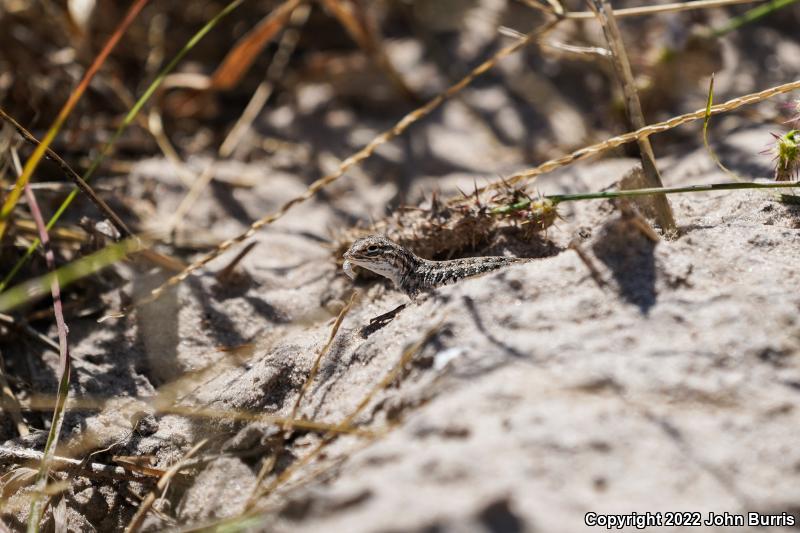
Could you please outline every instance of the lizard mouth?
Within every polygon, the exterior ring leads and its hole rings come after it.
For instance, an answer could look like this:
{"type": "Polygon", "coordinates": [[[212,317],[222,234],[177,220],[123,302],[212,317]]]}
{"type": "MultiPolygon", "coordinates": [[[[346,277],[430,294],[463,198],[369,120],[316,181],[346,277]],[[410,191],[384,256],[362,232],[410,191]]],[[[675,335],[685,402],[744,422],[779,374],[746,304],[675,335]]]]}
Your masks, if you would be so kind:
{"type": "MultiPolygon", "coordinates": [[[[350,260],[345,260],[342,266],[344,273],[352,280],[356,279],[355,278],[355,274],[353,270],[353,265],[350,260]]],[[[345,257],[347,257],[347,254],[345,254],[345,257]]]]}

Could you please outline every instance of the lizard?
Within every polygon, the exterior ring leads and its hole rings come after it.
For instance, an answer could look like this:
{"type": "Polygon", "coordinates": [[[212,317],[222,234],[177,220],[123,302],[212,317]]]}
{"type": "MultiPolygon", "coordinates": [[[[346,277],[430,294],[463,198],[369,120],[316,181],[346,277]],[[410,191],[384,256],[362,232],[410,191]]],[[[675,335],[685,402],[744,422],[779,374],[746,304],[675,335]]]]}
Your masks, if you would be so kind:
{"type": "Polygon", "coordinates": [[[356,240],[344,255],[343,270],[348,277],[354,279],[353,264],[392,280],[394,285],[413,300],[422,292],[426,292],[468,277],[477,276],[513,264],[528,261],[524,258],[500,256],[475,257],[441,261],[434,261],[421,258],[406,248],[395,243],[382,235],[371,235],[356,240]]]}

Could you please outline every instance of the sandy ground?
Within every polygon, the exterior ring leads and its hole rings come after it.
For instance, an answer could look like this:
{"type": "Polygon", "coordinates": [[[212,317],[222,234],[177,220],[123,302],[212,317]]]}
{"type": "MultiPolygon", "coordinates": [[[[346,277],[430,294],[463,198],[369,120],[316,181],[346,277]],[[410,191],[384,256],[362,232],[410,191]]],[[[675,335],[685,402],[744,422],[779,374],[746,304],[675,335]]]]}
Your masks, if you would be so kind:
{"type": "MultiPolygon", "coordinates": [[[[322,193],[256,235],[256,246],[224,284],[213,276],[240,250],[233,250],[165,296],[121,320],[96,323],[101,315],[162,282],[165,275],[130,264],[116,268],[125,281],[90,312],[67,316],[73,358],[72,389],[58,454],[114,466],[116,456],[149,457],[148,467],[166,469],[207,438],[194,463],[176,478],[144,522],[144,531],[178,530],[242,515],[263,464],[274,464],[259,486],[268,487],[282,474],[274,491],[257,501],[262,513],[239,529],[286,532],[459,532],[586,531],[585,514],[665,512],[791,513],[800,525],[800,453],[795,432],[800,423],[800,296],[795,266],[800,263],[800,210],[765,192],[708,193],[670,197],[681,234],[674,240],[651,241],[607,201],[564,204],[560,220],[538,242],[500,241],[474,254],[520,254],[537,259],[447,287],[411,304],[380,328],[369,321],[409,300],[383,280],[349,280],[337,266],[333,243],[347,228],[383,218],[401,197],[414,206],[435,191],[446,197],[619,132],[602,118],[611,99],[596,73],[584,79],[585,64],[544,58],[534,49],[513,56],[322,193]],[[252,416],[289,417],[315,358],[328,339],[335,318],[355,288],[359,291],[301,404],[299,417],[336,425],[360,408],[352,424],[369,435],[344,435],[332,440],[312,462],[302,463],[321,441],[320,431],[296,431],[286,440],[276,424],[252,416]],[[377,387],[406,354],[413,356],[386,388],[377,387]],[[603,98],[600,105],[586,99],[585,85],[603,98]],[[547,79],[565,74],[560,87],[547,79]]],[[[274,151],[243,145],[243,153],[269,153],[250,162],[217,162],[216,177],[178,227],[177,243],[192,251],[241,233],[252,221],[277,208],[397,120],[405,110],[395,102],[370,101],[381,89],[356,78],[350,95],[338,85],[304,80],[269,105],[255,125],[261,137],[282,141],[274,151]]],[[[797,78],[799,46],[767,26],[724,42],[725,67],[718,71],[716,101],[797,78]]],[[[153,483],[74,476],[62,496],[70,531],[123,531],[153,483]]],[[[778,126],[758,126],[776,117],[775,101],[712,121],[712,141],[724,162],[747,179],[772,177],[770,155],[760,155],[778,126]]],[[[125,214],[163,232],[187,190],[163,157],[138,161],[114,196],[129,200],[125,214]]],[[[704,151],[699,123],[652,139],[666,186],[729,181],[704,151]]],[[[497,20],[472,16],[444,45],[460,59],[449,74],[456,78],[509,39],[497,34],[501,22],[528,32],[533,23],[497,10],[497,20]]],[[[548,174],[535,184],[542,193],[594,191],[613,186],[637,163],[618,154],[548,174]]],[[[9,376],[32,376],[20,391],[54,392],[59,355],[31,342],[3,349],[9,376]]],[[[386,43],[394,64],[423,95],[436,95],[449,81],[425,59],[424,46],[407,36],[386,43]]],[[[19,439],[7,417],[0,418],[0,441],[5,449],[42,450],[46,432],[19,439]]],[[[27,492],[8,496],[1,519],[14,530],[26,529],[27,492]]],[[[683,112],[705,103],[705,84],[679,82],[683,112]]],[[[187,163],[199,174],[211,160],[197,157],[187,163]]],[[[47,511],[47,532],[53,529],[52,509],[47,511]]],[[[11,464],[0,454],[4,473],[11,464]]],[[[46,415],[31,427],[45,427],[46,415]]]]}
{"type": "MultiPolygon", "coordinates": [[[[400,377],[376,394],[355,421],[376,433],[370,437],[345,436],[334,441],[320,459],[300,469],[263,503],[268,512],[254,530],[308,531],[585,531],[584,514],[670,511],[796,513],[800,494],[800,453],[795,445],[800,368],[796,363],[800,325],[797,315],[798,212],[760,191],[673,196],[681,237],[653,244],[606,202],[583,202],[562,211],[563,220],[545,236],[555,244],[556,254],[451,286],[407,307],[383,328],[367,328],[370,319],[405,302],[406,297],[381,281],[358,282],[360,298],[342,325],[299,412],[306,418],[331,423],[342,421],[399,360],[408,347],[429,336],[400,377]],[[595,276],[568,243],[575,237],[595,276]]],[[[87,451],[111,447],[93,459],[105,463],[113,455],[153,455],[153,466],[167,467],[203,437],[210,437],[205,456],[223,453],[171,488],[161,510],[188,524],[239,514],[256,482],[261,459],[277,448],[279,472],[309,452],[319,440],[318,433],[296,433],[284,450],[274,425],[262,422],[240,423],[188,414],[199,408],[288,416],[315,356],[328,337],[333,318],[353,285],[338,269],[322,241],[342,210],[359,202],[310,202],[258,236],[257,248],[243,261],[239,279],[222,287],[210,273],[192,279],[171,294],[129,318],[98,329],[93,317],[70,321],[74,355],[73,397],[107,398],[95,411],[72,409],[65,424],[65,453],[81,458],[87,451]],[[182,414],[158,414],[157,405],[181,405],[182,414]],[[236,457],[250,449],[256,456],[236,457]]],[[[116,530],[128,523],[141,485],[78,479],[65,494],[70,526],[77,530],[116,530]]],[[[592,190],[610,185],[636,162],[618,159],[591,163],[541,180],[541,191],[592,190]]],[[[661,162],[668,184],[725,181],[701,149],[686,157],[661,162]]],[[[234,198],[244,211],[267,209],[298,192],[301,186],[279,176],[251,190],[235,190],[234,198]]],[[[228,233],[234,228],[215,226],[214,217],[232,198],[208,194],[203,200],[209,232],[228,233]]],[[[728,147],[760,145],[769,131],[763,128],[742,131],[725,140],[728,147]]],[[[768,157],[756,156],[738,167],[767,170],[768,157]]],[[[446,191],[467,179],[456,173],[435,184],[446,191]]],[[[145,528],[158,531],[172,523],[151,513],[145,528]]],[[[139,183],[157,175],[158,165],[143,163],[139,183]]],[[[4,444],[31,447],[42,440],[41,434],[4,444]]],[[[139,276],[132,290],[145,290],[154,280],[139,276]]],[[[41,356],[54,367],[56,355],[44,352],[41,356]]],[[[10,524],[23,527],[23,510],[10,524]]],[[[365,205],[377,193],[363,189],[365,205]]]]}

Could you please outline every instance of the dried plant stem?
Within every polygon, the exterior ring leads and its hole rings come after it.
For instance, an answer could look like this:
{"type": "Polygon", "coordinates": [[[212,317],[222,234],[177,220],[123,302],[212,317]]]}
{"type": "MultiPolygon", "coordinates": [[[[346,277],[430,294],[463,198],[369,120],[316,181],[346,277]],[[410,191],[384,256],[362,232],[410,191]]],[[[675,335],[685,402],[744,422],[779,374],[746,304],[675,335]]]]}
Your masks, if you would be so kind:
{"type": "MultiPolygon", "coordinates": [[[[122,467],[108,465],[100,463],[86,463],[81,460],[53,455],[50,462],[52,469],[72,474],[100,479],[105,479],[131,481],[141,481],[141,478],[133,476],[122,467]]],[[[45,453],[34,450],[12,448],[0,446],[0,464],[22,464],[30,462],[41,462],[45,453]]]]}
{"type": "Polygon", "coordinates": [[[346,171],[371,156],[377,148],[403,133],[409,126],[428,115],[441,105],[445,101],[459,93],[475,79],[492,68],[497,62],[521,49],[535,40],[558,24],[559,20],[552,20],[501,50],[491,58],[474,69],[458,82],[421,107],[406,115],[390,129],[377,136],[363,148],[343,161],[336,171],[315,181],[300,195],[287,202],[277,211],[263,217],[252,224],[248,230],[237,236],[222,242],[215,248],[190,265],[182,272],[170,278],[164,283],[151,291],[149,295],[124,310],[120,315],[132,308],[152,302],[159,298],[165,291],[187,279],[192,273],[200,269],[232,247],[252,237],[263,227],[271,224],[282,217],[293,207],[310,199],[318,192],[343,176],[346,171]]]}
{"type": "Polygon", "coordinates": [[[124,240],[104,248],[99,251],[72,262],[59,268],[55,271],[19,284],[7,290],[0,294],[0,312],[6,312],[26,303],[42,297],[56,279],[62,287],[102,269],[125,257],[129,254],[140,250],[147,245],[138,239],[133,238],[124,240]]]}
{"type": "MultiPolygon", "coordinates": [[[[129,237],[133,234],[121,219],[94,191],[89,184],[78,175],[58,154],[48,147],[45,150],[46,156],[56,163],[66,175],[88,198],[98,209],[99,211],[111,221],[119,232],[125,237],[129,237]]],[[[37,148],[41,145],[40,141],[30,132],[9,115],[2,109],[0,109],[0,118],[12,125],[25,140],[37,148]]]]}
{"type": "Polygon", "coordinates": [[[408,99],[413,101],[418,99],[415,93],[407,84],[399,72],[395,69],[383,47],[376,28],[369,16],[363,4],[352,2],[345,2],[341,0],[320,0],[327,10],[333,14],[353,39],[384,73],[399,92],[408,99]]]}
{"type": "MultiPolygon", "coordinates": [[[[158,405],[153,408],[154,414],[172,414],[187,417],[249,422],[259,422],[282,427],[290,427],[294,429],[326,433],[333,432],[363,436],[371,436],[374,434],[367,430],[350,427],[341,427],[341,425],[307,420],[293,420],[286,417],[281,417],[258,412],[254,412],[243,410],[219,409],[201,406],[181,405],[158,405]]],[[[20,405],[23,410],[51,410],[55,404],[56,398],[51,396],[38,395],[30,399],[21,401],[20,405]]],[[[101,408],[108,402],[109,398],[72,398],[68,401],[71,410],[93,410],[101,408]]]]}
{"type": "Polygon", "coordinates": [[[342,309],[336,319],[333,325],[328,339],[326,343],[320,350],[310,370],[307,378],[301,389],[295,402],[289,417],[292,420],[296,419],[298,410],[301,402],[305,394],[315,379],[319,369],[322,359],[329,350],[342,323],[346,315],[350,310],[358,298],[358,292],[354,292],[349,301],[342,309]]]}
{"type": "Polygon", "coordinates": [[[289,25],[285,30],[279,41],[277,50],[267,70],[265,79],[259,85],[241,115],[228,134],[219,148],[219,152],[222,157],[229,157],[244,135],[250,128],[272,93],[274,86],[280,79],[287,66],[300,38],[300,30],[306,23],[310,14],[311,6],[307,4],[301,4],[290,14],[289,25]]]}
{"type": "Polygon", "coordinates": [[[22,332],[41,343],[45,346],[55,351],[55,353],[59,353],[59,346],[53,340],[39,332],[28,324],[20,322],[10,315],[0,313],[0,323],[4,323],[9,326],[22,332]]]}
{"type": "Polygon", "coordinates": [[[163,491],[171,480],[184,465],[185,461],[189,459],[203,447],[208,441],[208,439],[203,439],[190,449],[181,460],[169,468],[165,474],[158,482],[155,490],[150,491],[142,502],[133,518],[125,530],[125,533],[133,533],[139,529],[147,513],[155,501],[157,493],[163,491]]]}
{"type": "MultiPolygon", "coordinates": [[[[619,9],[614,9],[614,13],[616,17],[631,17],[656,14],[678,12],[701,9],[708,9],[740,4],[761,2],[764,0],[700,0],[696,1],[680,2],[666,4],[636,7],[619,9]]],[[[564,14],[564,18],[573,20],[588,19],[593,19],[597,17],[593,11],[586,11],[584,12],[568,12],[564,14]]]]}
{"type": "MultiPolygon", "coordinates": [[[[293,9],[289,17],[289,22],[292,26],[286,29],[280,39],[277,50],[267,70],[265,79],[259,84],[245,108],[242,114],[221,144],[218,150],[218,158],[228,159],[271,95],[276,84],[283,75],[300,37],[299,27],[305,24],[312,8],[307,4],[301,4],[293,9]]],[[[168,223],[165,232],[171,234],[176,231],[216,173],[217,161],[213,161],[206,168],[191,184],[189,190],[178,206],[173,217],[168,223]]]]}
{"type": "MultiPolygon", "coordinates": [[[[378,393],[393,383],[413,359],[441,328],[441,322],[425,332],[421,339],[403,351],[400,358],[379,383],[374,386],[362,399],[354,409],[340,422],[339,427],[350,427],[355,420],[378,393]]],[[[331,432],[323,436],[318,444],[307,454],[287,468],[262,490],[256,487],[246,507],[251,513],[256,513],[255,505],[259,498],[268,496],[292,477],[296,471],[308,464],[321,453],[328,444],[333,441],[338,433],[331,432]]]]}
{"type": "MultiPolygon", "coordinates": [[[[533,180],[538,176],[599,154],[630,142],[672,129],[686,123],[706,118],[707,110],[703,108],[691,113],[677,116],[656,124],[646,126],[635,131],[616,136],[596,144],[582,148],[562,157],[547,161],[537,166],[496,181],[482,188],[478,189],[478,193],[515,185],[533,180]]],[[[781,94],[800,89],[800,79],[792,82],[769,88],[762,91],[735,98],[724,103],[712,106],[707,112],[711,115],[715,115],[736,109],[745,105],[759,102],[781,94]]],[[[464,199],[459,197],[453,203],[462,203],[464,199]]]]}
{"type": "MultiPolygon", "coordinates": [[[[90,185],[65,161],[53,149],[47,148],[46,155],[59,166],[68,178],[73,181],[76,187],[85,194],[90,201],[96,206],[98,210],[110,220],[114,226],[124,238],[134,237],[133,233],[117,214],[113,211],[103,199],[98,196],[90,185]]],[[[184,266],[181,262],[149,249],[142,249],[142,257],[163,268],[179,272],[184,266]]],[[[38,147],[40,143],[34,135],[1,109],[0,110],[0,118],[11,124],[26,141],[38,147]]],[[[34,184],[29,183],[25,185],[34,191],[34,184]]],[[[0,292],[5,287],[5,281],[0,286],[0,292]]],[[[8,276],[13,276],[17,265],[8,276]]],[[[48,231],[53,226],[47,226],[48,231]]]]}
{"type": "MultiPolygon", "coordinates": [[[[590,0],[603,29],[609,48],[612,52],[612,62],[623,91],[626,108],[631,125],[638,129],[644,127],[646,123],[642,110],[635,82],[622,35],[616,22],[615,14],[608,0],[590,0]]],[[[639,147],[645,184],[651,187],[663,187],[650,141],[648,137],[637,139],[639,147]]],[[[656,221],[665,232],[674,233],[676,226],[673,213],[666,196],[654,196],[653,201],[656,221]]]]}
{"type": "MultiPolygon", "coordinates": [[[[57,326],[60,353],[58,374],[59,382],[56,403],[53,413],[51,424],[36,482],[37,489],[32,496],[27,528],[29,533],[39,531],[39,522],[43,513],[42,494],[46,485],[50,469],[50,461],[55,452],[59,439],[65,413],[69,389],[69,384],[71,369],[71,360],[67,337],[68,329],[63,316],[60,288],[58,277],[53,277],[50,284],[54,314],[57,326]]],[[[44,220],[33,192],[26,184],[25,191],[30,209],[38,230],[40,239],[44,248],[47,266],[52,274],[56,271],[55,257],[53,253],[44,220]]],[[[23,174],[15,149],[12,154],[18,173],[23,174]]]]}

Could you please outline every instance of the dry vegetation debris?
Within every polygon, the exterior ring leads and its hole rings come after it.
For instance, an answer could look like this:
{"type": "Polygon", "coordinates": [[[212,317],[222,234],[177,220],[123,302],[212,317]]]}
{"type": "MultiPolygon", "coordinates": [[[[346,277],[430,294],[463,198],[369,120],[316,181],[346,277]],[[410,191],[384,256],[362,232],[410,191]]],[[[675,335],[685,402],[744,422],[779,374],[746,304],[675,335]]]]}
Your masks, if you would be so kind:
{"type": "Polygon", "coordinates": [[[747,188],[792,187],[800,164],[797,105],[800,9],[793,1],[714,0],[641,6],[597,2],[587,5],[515,0],[190,2],[0,2],[0,178],[4,187],[0,220],[0,530],[130,531],[167,529],[408,531],[437,528],[502,531],[583,529],[582,513],[603,508],[731,511],[797,512],[797,456],[793,447],[798,401],[797,196],[747,188]],[[542,259],[443,289],[388,316],[404,297],[373,277],[350,282],[341,272],[341,254],[356,237],[377,231],[431,260],[496,253],[542,259]],[[675,228],[653,205],[653,193],[669,193],[675,228]]]}

